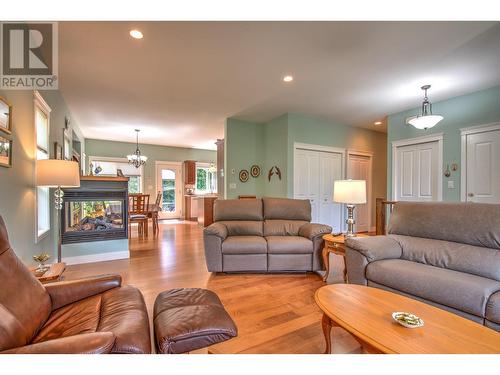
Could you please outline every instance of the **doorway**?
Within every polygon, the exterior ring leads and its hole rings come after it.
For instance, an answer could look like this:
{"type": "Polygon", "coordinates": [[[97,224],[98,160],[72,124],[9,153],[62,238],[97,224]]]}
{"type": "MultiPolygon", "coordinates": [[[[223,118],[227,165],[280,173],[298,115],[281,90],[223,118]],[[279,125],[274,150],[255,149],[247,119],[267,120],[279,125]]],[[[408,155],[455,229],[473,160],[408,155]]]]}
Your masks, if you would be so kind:
{"type": "Polygon", "coordinates": [[[461,130],[462,144],[462,165],[461,188],[461,197],[463,201],[482,203],[500,203],[500,124],[492,124],[490,125],[473,127],[461,130]]]}
{"type": "Polygon", "coordinates": [[[159,219],[178,218],[182,217],[182,196],[183,192],[182,181],[182,167],[181,163],[173,162],[156,162],[156,191],[161,193],[161,200],[160,205],[162,209],[159,215],[159,219]]]}
{"type": "Polygon", "coordinates": [[[356,205],[356,209],[354,211],[354,216],[356,224],[356,232],[367,232],[372,230],[371,226],[372,196],[372,154],[367,152],[348,150],[347,155],[347,178],[355,180],[366,180],[366,197],[367,203],[356,205]]]}
{"type": "Polygon", "coordinates": [[[294,146],[294,199],[308,199],[311,204],[311,212],[312,222],[320,223],[330,225],[335,233],[341,232],[343,227],[342,218],[342,205],[337,203],[333,202],[333,189],[334,181],[343,179],[344,161],[345,150],[315,145],[300,144],[296,143],[294,146]]]}
{"type": "Polygon", "coordinates": [[[393,199],[397,201],[442,201],[442,171],[443,149],[443,134],[438,134],[433,136],[415,138],[406,140],[396,141],[392,143],[392,167],[393,199]]]}

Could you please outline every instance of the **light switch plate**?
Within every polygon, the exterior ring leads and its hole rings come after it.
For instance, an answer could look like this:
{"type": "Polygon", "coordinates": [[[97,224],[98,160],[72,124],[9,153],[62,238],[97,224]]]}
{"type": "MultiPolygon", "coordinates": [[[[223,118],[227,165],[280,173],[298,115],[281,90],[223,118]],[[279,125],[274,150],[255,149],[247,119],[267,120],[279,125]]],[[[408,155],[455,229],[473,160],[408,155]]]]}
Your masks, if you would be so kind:
{"type": "Polygon", "coordinates": [[[448,188],[450,189],[454,189],[454,182],[453,180],[449,180],[448,183],[448,188]]]}

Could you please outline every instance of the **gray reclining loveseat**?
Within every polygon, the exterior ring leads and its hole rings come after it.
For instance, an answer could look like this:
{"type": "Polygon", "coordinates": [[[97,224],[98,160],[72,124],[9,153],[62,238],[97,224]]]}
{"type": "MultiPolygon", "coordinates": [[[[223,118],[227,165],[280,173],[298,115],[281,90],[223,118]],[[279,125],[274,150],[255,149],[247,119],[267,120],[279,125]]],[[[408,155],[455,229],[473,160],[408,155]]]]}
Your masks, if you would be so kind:
{"type": "Polygon", "coordinates": [[[322,236],[327,233],[331,233],[331,226],[311,223],[311,208],[309,200],[302,200],[279,198],[265,198],[261,199],[237,200],[216,200],[214,204],[214,223],[204,229],[204,240],[206,261],[208,270],[212,272],[294,272],[315,271],[324,269],[321,258],[321,253],[324,243],[322,236]]]}
{"type": "Polygon", "coordinates": [[[389,222],[388,235],[364,238],[347,239],[346,258],[348,278],[350,283],[372,286],[402,294],[442,308],[500,331],[500,204],[460,203],[421,203],[399,202],[395,206],[389,222]]]}

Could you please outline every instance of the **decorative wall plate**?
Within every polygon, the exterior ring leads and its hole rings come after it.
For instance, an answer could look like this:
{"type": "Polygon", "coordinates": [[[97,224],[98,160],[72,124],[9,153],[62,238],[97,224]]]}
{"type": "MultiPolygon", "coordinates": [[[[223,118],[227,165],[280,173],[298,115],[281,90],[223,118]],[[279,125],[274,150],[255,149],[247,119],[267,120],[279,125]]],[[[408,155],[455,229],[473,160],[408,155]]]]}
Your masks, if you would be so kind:
{"type": "Polygon", "coordinates": [[[260,176],[261,170],[259,166],[257,165],[252,165],[251,170],[250,168],[250,173],[252,177],[256,178],[260,176]]]}
{"type": "Polygon", "coordinates": [[[248,170],[241,170],[239,173],[239,178],[241,182],[247,182],[249,178],[249,174],[248,170]]]}

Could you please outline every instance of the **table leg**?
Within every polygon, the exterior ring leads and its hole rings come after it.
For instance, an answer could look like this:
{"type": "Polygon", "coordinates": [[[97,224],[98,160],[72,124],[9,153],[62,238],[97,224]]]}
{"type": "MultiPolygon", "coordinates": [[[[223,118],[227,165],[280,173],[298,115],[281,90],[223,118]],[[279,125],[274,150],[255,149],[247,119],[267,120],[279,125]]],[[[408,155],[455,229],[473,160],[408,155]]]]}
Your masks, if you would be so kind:
{"type": "Polygon", "coordinates": [[[325,337],[326,347],[324,354],[331,354],[331,336],[332,322],[330,318],[325,314],[323,314],[322,321],[322,326],[323,332],[325,337]]]}
{"type": "Polygon", "coordinates": [[[343,275],[344,283],[347,284],[348,282],[347,273],[347,269],[346,258],[344,254],[343,258],[344,262],[344,266],[343,275]]]}
{"type": "Polygon", "coordinates": [[[323,278],[323,281],[326,282],[329,275],[329,252],[327,247],[325,246],[322,251],[323,264],[324,264],[326,271],[326,272],[323,278]]]}

